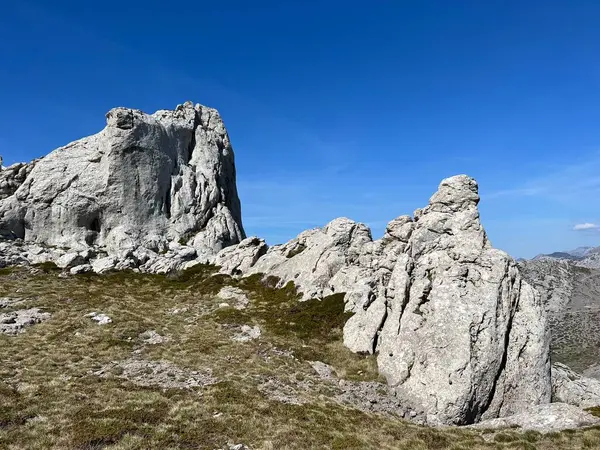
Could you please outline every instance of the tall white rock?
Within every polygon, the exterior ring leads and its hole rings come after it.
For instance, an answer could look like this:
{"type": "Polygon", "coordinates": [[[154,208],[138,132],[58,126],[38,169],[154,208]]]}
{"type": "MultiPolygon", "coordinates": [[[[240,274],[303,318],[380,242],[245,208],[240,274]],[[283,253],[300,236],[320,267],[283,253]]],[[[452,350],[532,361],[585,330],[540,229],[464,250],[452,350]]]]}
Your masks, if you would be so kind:
{"type": "Polygon", "coordinates": [[[549,346],[544,309],[537,294],[521,277],[515,263],[506,253],[492,248],[479,221],[477,183],[464,175],[444,180],[426,208],[415,213],[415,226],[406,249],[410,262],[401,268],[397,276],[405,282],[388,299],[388,316],[380,332],[378,367],[402,398],[427,417],[429,423],[462,424],[477,422],[482,419],[515,414],[530,405],[550,402],[549,346]]]}
{"type": "Polygon", "coordinates": [[[169,242],[185,242],[194,247],[199,256],[211,256],[227,246],[238,243],[245,237],[242,225],[240,202],[237,194],[234,155],[224,124],[216,110],[188,102],[172,111],[162,110],[150,115],[134,109],[116,108],[107,113],[107,126],[99,133],[59,148],[37,162],[15,190],[0,201],[0,233],[5,236],[22,238],[26,241],[54,246],[82,249],[92,245],[104,248],[111,254],[123,256],[140,247],[165,252],[169,242]]]}

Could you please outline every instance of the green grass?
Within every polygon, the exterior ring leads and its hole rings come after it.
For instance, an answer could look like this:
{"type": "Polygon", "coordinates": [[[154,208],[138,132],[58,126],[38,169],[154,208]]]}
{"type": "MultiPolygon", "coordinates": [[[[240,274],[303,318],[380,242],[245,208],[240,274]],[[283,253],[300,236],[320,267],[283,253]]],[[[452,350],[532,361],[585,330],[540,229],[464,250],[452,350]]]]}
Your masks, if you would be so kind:
{"type": "Polygon", "coordinates": [[[88,274],[58,278],[59,272],[50,266],[34,275],[27,269],[0,269],[0,296],[24,298],[28,307],[37,307],[52,313],[52,318],[17,336],[0,335],[0,449],[221,449],[228,443],[244,443],[255,449],[518,449],[553,449],[600,448],[600,428],[546,435],[510,430],[488,433],[467,429],[422,427],[388,415],[368,413],[336,402],[333,393],[336,387],[319,379],[307,361],[320,360],[331,364],[338,375],[351,380],[378,380],[375,358],[352,354],[341,343],[341,329],[348,315],[344,313],[342,296],[338,295],[319,301],[300,302],[293,284],[277,290],[278,279],[255,276],[240,281],[216,274],[213,266],[197,266],[183,273],[164,276],[117,272],[101,276],[88,274]],[[165,361],[188,373],[211,370],[217,384],[197,388],[175,389],[158,386],[144,387],[124,378],[118,367],[99,377],[93,373],[116,362],[133,359],[165,361]],[[274,379],[295,388],[306,403],[298,406],[270,399],[260,388],[261,382],[274,379]],[[248,309],[220,308],[216,294],[226,284],[245,290],[251,299],[248,309]],[[258,325],[264,331],[260,339],[242,344],[231,340],[241,324],[258,325]],[[145,345],[140,335],[149,329],[169,338],[164,344],[145,345]],[[114,322],[100,327],[84,315],[93,311],[108,314],[114,322]]]}

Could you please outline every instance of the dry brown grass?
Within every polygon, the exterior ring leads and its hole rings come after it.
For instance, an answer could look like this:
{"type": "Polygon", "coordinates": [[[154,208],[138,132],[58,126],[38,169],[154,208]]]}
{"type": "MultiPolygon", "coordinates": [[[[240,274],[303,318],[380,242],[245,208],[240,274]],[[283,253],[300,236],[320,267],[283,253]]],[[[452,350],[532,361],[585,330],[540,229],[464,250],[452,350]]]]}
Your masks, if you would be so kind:
{"type": "Polygon", "coordinates": [[[49,266],[32,276],[26,269],[0,270],[0,296],[26,298],[25,305],[39,307],[53,314],[51,319],[16,337],[0,336],[0,449],[212,449],[242,442],[256,449],[511,449],[553,449],[600,448],[600,428],[546,435],[506,430],[496,434],[464,429],[436,429],[418,426],[390,416],[368,413],[334,402],[325,383],[322,387],[307,361],[321,360],[331,364],[345,379],[368,380],[378,379],[374,358],[351,354],[341,343],[341,326],[346,319],[339,296],[320,302],[297,303],[293,286],[277,291],[255,277],[238,282],[221,276],[211,276],[213,269],[203,266],[177,277],[138,275],[127,273],[62,278],[49,266]],[[113,361],[122,361],[132,358],[168,361],[187,372],[210,369],[219,382],[203,388],[171,389],[137,386],[116,373],[102,378],[93,373],[113,361]],[[269,399],[259,388],[259,381],[270,378],[290,382],[312,383],[313,389],[302,393],[305,403],[299,406],[269,399]],[[251,301],[249,309],[218,308],[217,291],[228,283],[248,291],[251,301]],[[264,332],[259,340],[240,344],[230,339],[240,324],[259,325],[264,332]],[[160,345],[145,345],[139,335],[151,329],[170,339],[160,345]],[[92,310],[110,315],[114,322],[101,327],[84,316],[92,310]]]}

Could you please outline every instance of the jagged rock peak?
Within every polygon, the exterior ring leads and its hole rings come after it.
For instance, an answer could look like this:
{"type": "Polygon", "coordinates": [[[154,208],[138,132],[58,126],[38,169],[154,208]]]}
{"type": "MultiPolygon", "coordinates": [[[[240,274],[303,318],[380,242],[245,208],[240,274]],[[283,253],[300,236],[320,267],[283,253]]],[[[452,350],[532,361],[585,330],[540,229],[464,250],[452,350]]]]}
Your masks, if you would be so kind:
{"type": "MultiPolygon", "coordinates": [[[[140,247],[155,251],[165,252],[171,242],[185,243],[194,248],[200,257],[208,258],[229,245],[238,243],[245,237],[242,225],[240,201],[237,193],[234,155],[226,129],[218,112],[214,109],[187,102],[173,110],[161,110],[151,114],[129,108],[115,108],[106,113],[107,125],[102,131],[57,149],[37,162],[24,179],[12,176],[10,186],[0,191],[0,233],[6,237],[16,237],[28,242],[80,250],[91,246],[103,248],[109,253],[124,257],[140,247]]],[[[0,185],[6,177],[3,169],[0,185]]]]}
{"type": "Polygon", "coordinates": [[[442,180],[436,193],[431,197],[429,202],[431,206],[438,205],[442,205],[446,206],[454,211],[460,209],[473,205],[476,206],[479,202],[478,185],[476,180],[466,175],[456,175],[442,180]]]}
{"type": "MultiPolygon", "coordinates": [[[[475,180],[464,174],[443,180],[425,208],[416,211],[414,217],[400,216],[389,223],[382,239],[373,240],[368,227],[344,218],[335,220],[323,228],[306,231],[286,244],[273,247],[264,253],[263,242],[226,249],[228,256],[255,262],[239,270],[244,274],[263,273],[280,277],[282,285],[292,280],[307,299],[345,292],[346,310],[355,313],[344,326],[344,344],[354,352],[377,353],[378,367],[405,406],[411,409],[410,415],[432,424],[469,424],[485,419],[516,414],[533,405],[549,403],[551,396],[549,350],[545,310],[536,292],[522,279],[515,263],[506,253],[492,248],[480,222],[478,186],[475,180]]],[[[224,271],[233,273],[227,266],[224,271]]]]}

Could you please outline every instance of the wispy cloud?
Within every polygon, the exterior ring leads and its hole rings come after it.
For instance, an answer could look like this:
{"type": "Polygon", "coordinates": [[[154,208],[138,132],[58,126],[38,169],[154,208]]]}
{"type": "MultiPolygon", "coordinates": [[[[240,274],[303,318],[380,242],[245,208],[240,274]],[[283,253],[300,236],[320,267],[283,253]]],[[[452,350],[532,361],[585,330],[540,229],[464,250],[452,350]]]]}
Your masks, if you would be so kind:
{"type": "Polygon", "coordinates": [[[587,222],[589,223],[584,223],[576,224],[573,228],[573,230],[577,231],[596,230],[600,230],[600,225],[587,222]]]}
{"type": "Polygon", "coordinates": [[[558,163],[546,168],[546,173],[532,176],[504,189],[488,193],[484,196],[487,200],[506,197],[538,197],[565,203],[588,201],[592,198],[600,198],[600,152],[596,151],[579,158],[576,162],[570,164],[558,163]]]}

